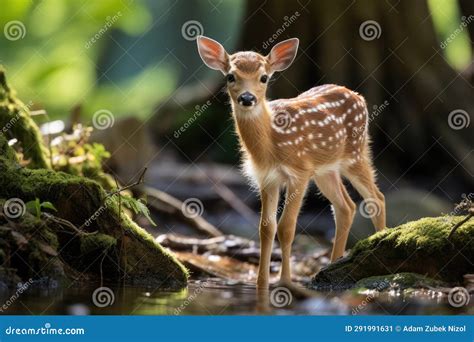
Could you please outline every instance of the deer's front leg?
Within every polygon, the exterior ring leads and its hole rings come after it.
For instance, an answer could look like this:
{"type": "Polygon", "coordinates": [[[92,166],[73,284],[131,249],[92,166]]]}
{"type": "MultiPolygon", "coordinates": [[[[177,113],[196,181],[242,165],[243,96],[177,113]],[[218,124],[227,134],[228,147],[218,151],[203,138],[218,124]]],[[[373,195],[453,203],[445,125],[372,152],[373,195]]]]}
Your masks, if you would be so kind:
{"type": "Polygon", "coordinates": [[[280,281],[281,282],[288,285],[291,284],[291,267],[290,263],[291,255],[291,249],[295,234],[297,219],[305,192],[307,184],[307,181],[291,184],[287,187],[284,210],[278,224],[278,237],[282,252],[282,261],[280,281]]]}
{"type": "Polygon", "coordinates": [[[276,232],[276,214],[279,197],[279,185],[269,185],[260,189],[261,197],[261,214],[259,231],[260,239],[260,259],[258,272],[257,287],[260,289],[268,289],[269,283],[270,263],[274,239],[276,232]]]}

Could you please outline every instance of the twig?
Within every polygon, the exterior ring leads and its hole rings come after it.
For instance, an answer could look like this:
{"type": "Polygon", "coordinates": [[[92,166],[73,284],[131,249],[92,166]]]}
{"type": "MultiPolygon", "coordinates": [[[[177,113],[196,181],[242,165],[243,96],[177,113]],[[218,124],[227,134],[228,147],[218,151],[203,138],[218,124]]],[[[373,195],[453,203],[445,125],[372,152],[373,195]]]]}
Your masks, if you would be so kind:
{"type": "Polygon", "coordinates": [[[140,175],[138,180],[135,182],[118,189],[113,192],[109,193],[105,198],[104,200],[117,194],[119,194],[124,191],[128,189],[136,186],[144,182],[144,177],[147,170],[147,168],[145,167],[140,175]]]}
{"type": "MultiPolygon", "coordinates": [[[[121,223],[121,196],[119,196],[119,220],[121,223]]],[[[116,188],[119,189],[119,184],[116,177],[115,176],[114,174],[114,178],[113,176],[116,186],[116,188]]]]}
{"type": "MultiPolygon", "coordinates": [[[[126,263],[126,252],[124,248],[124,231],[125,230],[121,229],[121,240],[118,258],[119,262],[119,264],[122,260],[122,254],[125,254],[124,257],[126,263]]],[[[121,210],[122,202],[122,198],[123,197],[119,196],[119,221],[122,222],[121,213],[122,215],[122,208],[121,210]]],[[[119,189],[119,184],[117,179],[114,175],[114,179],[117,189],[119,189]]],[[[146,170],[146,168],[142,174],[141,178],[143,178],[144,173],[146,170]]],[[[126,265],[124,265],[123,270],[126,271],[126,265]]],[[[125,275],[121,278],[125,280],[125,275]]]]}
{"type": "Polygon", "coordinates": [[[452,227],[451,231],[448,237],[448,239],[452,239],[451,238],[457,229],[472,218],[474,215],[473,211],[472,213],[471,211],[464,219],[460,221],[452,227]]]}
{"type": "Polygon", "coordinates": [[[467,211],[467,216],[462,220],[453,226],[449,235],[448,238],[449,239],[452,237],[456,230],[471,218],[473,217],[474,213],[474,204],[471,200],[470,198],[466,197],[465,199],[458,204],[457,204],[455,208],[455,212],[463,211],[467,211]]]}
{"type": "Polygon", "coordinates": [[[41,213],[48,219],[54,222],[59,224],[64,227],[67,227],[76,232],[77,234],[82,235],[92,235],[98,233],[96,232],[85,232],[76,227],[74,224],[67,220],[53,215],[45,212],[41,213]]]}
{"type": "Polygon", "coordinates": [[[107,249],[103,251],[103,256],[100,262],[99,268],[100,270],[100,286],[103,286],[103,262],[105,258],[107,255],[107,249]]]}
{"type": "MultiPolygon", "coordinates": [[[[138,185],[144,182],[144,176],[147,170],[146,166],[140,175],[139,179],[135,182],[118,189],[106,195],[104,199],[103,198],[104,203],[109,197],[112,197],[118,194],[120,195],[121,192],[130,188],[138,185]]],[[[95,215],[97,211],[95,211],[78,229],[82,229],[91,218],[95,215]]],[[[119,223],[121,223],[121,216],[119,212],[119,223]]],[[[84,190],[89,191],[87,187],[84,190]]],[[[120,202],[121,198],[119,195],[119,200],[120,202]]],[[[89,193],[91,197],[93,196],[89,193]]]]}

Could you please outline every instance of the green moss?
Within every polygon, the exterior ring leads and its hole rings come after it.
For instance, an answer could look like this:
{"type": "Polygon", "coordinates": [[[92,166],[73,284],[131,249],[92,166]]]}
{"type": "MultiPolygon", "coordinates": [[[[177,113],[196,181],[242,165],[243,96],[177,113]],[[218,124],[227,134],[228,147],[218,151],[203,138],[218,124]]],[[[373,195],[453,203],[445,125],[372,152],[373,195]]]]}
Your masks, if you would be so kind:
{"type": "Polygon", "coordinates": [[[94,252],[98,250],[102,252],[106,252],[117,245],[117,239],[109,235],[97,233],[97,234],[86,235],[80,238],[81,244],[80,246],[81,254],[86,255],[94,252]]]}
{"type": "Polygon", "coordinates": [[[31,168],[49,168],[50,165],[48,157],[49,153],[43,142],[39,129],[31,117],[28,107],[15,97],[14,91],[8,85],[6,80],[5,71],[0,66],[0,135],[4,135],[18,139],[22,147],[25,158],[31,162],[27,165],[31,168]]]}
{"type": "MultiPolygon", "coordinates": [[[[396,228],[385,230],[359,242],[354,247],[353,253],[373,248],[379,244],[388,244],[397,248],[409,250],[414,250],[421,249],[427,253],[442,253],[447,247],[446,239],[453,225],[461,219],[455,216],[445,216],[443,217],[425,218],[404,224],[396,228]]],[[[474,248],[474,241],[472,241],[474,222],[472,221],[466,223],[458,233],[453,238],[453,244],[465,244],[466,248],[474,248]]]]}
{"type": "Polygon", "coordinates": [[[460,282],[464,274],[474,272],[474,266],[472,262],[474,258],[474,220],[467,221],[448,241],[448,236],[453,226],[463,218],[451,215],[442,217],[426,218],[404,224],[394,229],[387,229],[357,243],[347,257],[340,259],[320,271],[313,280],[312,287],[317,288],[346,288],[351,287],[359,280],[367,277],[406,272],[412,272],[422,274],[438,280],[450,282],[460,282]]]}

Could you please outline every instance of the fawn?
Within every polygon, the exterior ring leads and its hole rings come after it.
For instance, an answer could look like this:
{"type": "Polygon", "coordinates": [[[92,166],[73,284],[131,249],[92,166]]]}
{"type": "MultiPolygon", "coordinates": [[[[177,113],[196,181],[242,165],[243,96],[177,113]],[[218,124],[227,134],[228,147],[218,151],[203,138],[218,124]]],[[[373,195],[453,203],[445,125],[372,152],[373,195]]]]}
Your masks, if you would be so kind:
{"type": "Polygon", "coordinates": [[[377,231],[385,228],[385,201],[375,182],[367,131],[368,113],[366,102],[362,96],[344,87],[331,84],[313,88],[294,98],[270,101],[266,99],[267,84],[273,73],[287,69],[296,57],[299,42],[296,38],[283,41],[274,46],[267,57],[252,51],[239,52],[229,55],[220,43],[200,35],[197,40],[199,54],[206,65],[226,75],[228,92],[231,99],[232,112],[243,155],[245,173],[255,182],[259,190],[261,201],[261,214],[259,231],[261,248],[257,284],[258,289],[266,289],[269,285],[269,268],[273,242],[277,233],[282,253],[281,284],[291,284],[291,272],[290,268],[291,246],[294,238],[297,218],[309,182],[312,178],[322,194],[331,202],[335,218],[336,232],[330,261],[335,260],[343,255],[355,212],[356,206],[348,194],[340,176],[347,178],[364,199],[372,201],[378,209],[371,219],[377,231]],[[282,186],[286,188],[285,206],[277,225],[277,214],[280,190],[282,186]]]}

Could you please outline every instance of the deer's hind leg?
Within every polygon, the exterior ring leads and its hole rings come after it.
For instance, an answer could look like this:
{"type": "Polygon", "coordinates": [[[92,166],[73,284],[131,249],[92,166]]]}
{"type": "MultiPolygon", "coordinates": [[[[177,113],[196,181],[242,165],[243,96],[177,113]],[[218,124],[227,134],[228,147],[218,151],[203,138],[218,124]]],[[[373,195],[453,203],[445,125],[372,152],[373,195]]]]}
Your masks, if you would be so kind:
{"type": "Polygon", "coordinates": [[[383,230],[386,226],[386,218],[385,199],[375,182],[375,172],[373,167],[367,158],[362,158],[360,161],[343,169],[343,176],[349,180],[354,187],[364,199],[361,209],[366,215],[370,217],[376,230],[378,231],[383,230]]]}
{"type": "Polygon", "coordinates": [[[356,206],[345,189],[339,172],[335,171],[331,171],[322,175],[316,175],[313,177],[316,184],[320,191],[332,204],[335,218],[336,230],[335,238],[331,256],[331,262],[342,256],[345,250],[348,236],[353,220],[356,206]]]}

